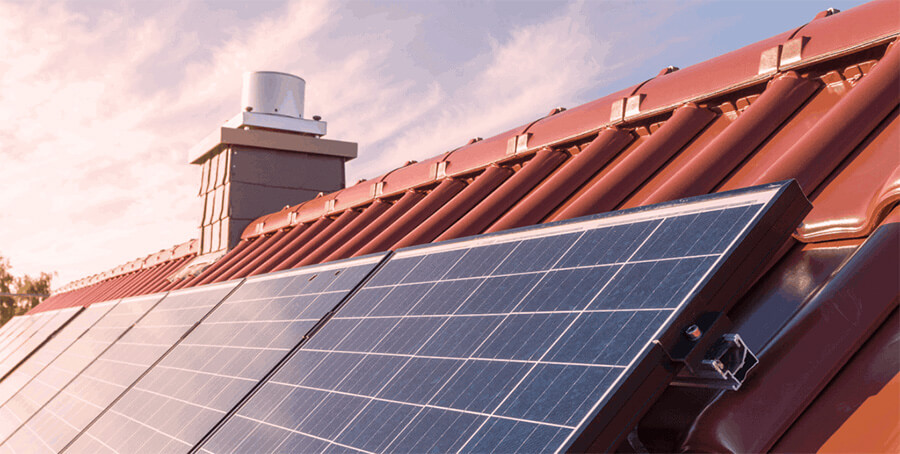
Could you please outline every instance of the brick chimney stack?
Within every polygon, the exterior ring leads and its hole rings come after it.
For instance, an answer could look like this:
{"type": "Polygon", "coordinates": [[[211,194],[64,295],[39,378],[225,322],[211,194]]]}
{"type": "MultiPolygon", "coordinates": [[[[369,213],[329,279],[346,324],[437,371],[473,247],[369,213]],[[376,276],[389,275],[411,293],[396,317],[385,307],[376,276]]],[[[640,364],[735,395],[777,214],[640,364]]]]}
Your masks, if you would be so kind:
{"type": "Polygon", "coordinates": [[[320,192],[329,193],[343,188],[345,184],[344,162],[357,157],[357,143],[323,139],[327,125],[317,117],[308,120],[303,117],[305,88],[305,80],[293,75],[274,72],[251,72],[244,75],[241,112],[190,150],[190,162],[202,167],[199,196],[204,200],[200,224],[200,255],[224,252],[237,244],[244,229],[257,217],[314,198],[320,192]]]}

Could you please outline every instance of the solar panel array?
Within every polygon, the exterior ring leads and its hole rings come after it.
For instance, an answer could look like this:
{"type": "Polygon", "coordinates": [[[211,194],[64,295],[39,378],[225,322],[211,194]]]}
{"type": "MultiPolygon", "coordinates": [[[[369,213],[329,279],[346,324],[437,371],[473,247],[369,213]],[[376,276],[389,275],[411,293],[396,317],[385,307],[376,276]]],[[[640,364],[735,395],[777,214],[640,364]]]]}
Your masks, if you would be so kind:
{"type": "Polygon", "coordinates": [[[293,349],[325,314],[335,308],[382,259],[384,254],[248,279],[159,363],[77,439],[67,452],[176,452],[189,450],[205,435],[270,371],[293,349]]]}
{"type": "Polygon", "coordinates": [[[13,351],[0,362],[0,378],[6,377],[11,372],[25,359],[46,342],[62,327],[71,321],[82,309],[81,307],[73,307],[47,313],[39,328],[35,329],[33,333],[29,338],[25,340],[13,351]]]}
{"type": "MultiPolygon", "coordinates": [[[[0,382],[0,403],[4,403],[44,369],[54,360],[67,349],[82,335],[111,309],[116,303],[112,302],[93,305],[83,310],[51,339],[39,349],[29,358],[23,362],[10,374],[0,382]]],[[[78,310],[82,308],[72,308],[78,310]]]]}
{"type": "Polygon", "coordinates": [[[44,452],[58,452],[80,433],[84,428],[119,396],[203,317],[213,309],[236,285],[235,281],[168,294],[127,332],[71,381],[7,442],[16,451],[42,446],[49,448],[44,452]],[[42,438],[46,434],[52,434],[52,438],[42,438]]]}
{"type": "Polygon", "coordinates": [[[490,236],[464,241],[399,251],[202,447],[202,451],[216,453],[257,451],[316,452],[331,449],[359,452],[542,452],[563,449],[609,396],[611,391],[671,319],[690,300],[706,277],[728,256],[731,247],[758,218],[768,198],[755,196],[722,199],[490,236]]]}
{"type": "MultiPolygon", "coordinates": [[[[0,386],[0,450],[7,452],[252,452],[341,450],[354,452],[559,451],[570,446],[647,356],[652,342],[673,329],[673,322],[711,281],[718,285],[739,259],[732,254],[749,232],[769,232],[773,226],[759,222],[787,186],[773,186],[419,247],[158,295],[91,305],[18,367],[0,386]]],[[[42,331],[31,326],[51,321],[28,315],[0,333],[11,340],[42,331]]]]}
{"type": "MultiPolygon", "coordinates": [[[[64,387],[90,364],[151,308],[160,300],[162,295],[151,295],[122,300],[100,320],[0,407],[0,438],[5,440],[49,401],[64,387]]],[[[43,437],[54,437],[56,431],[66,427],[57,427],[50,425],[48,431],[39,433],[43,437]]],[[[39,442],[33,446],[40,446],[39,442]]]]}

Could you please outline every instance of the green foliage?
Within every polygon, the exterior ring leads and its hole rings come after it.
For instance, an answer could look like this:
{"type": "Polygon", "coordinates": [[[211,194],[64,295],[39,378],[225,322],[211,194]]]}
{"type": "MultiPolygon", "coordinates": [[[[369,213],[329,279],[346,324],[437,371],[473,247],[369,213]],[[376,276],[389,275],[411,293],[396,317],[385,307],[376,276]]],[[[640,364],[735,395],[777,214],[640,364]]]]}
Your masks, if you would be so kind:
{"type": "MultiPolygon", "coordinates": [[[[48,273],[41,273],[39,277],[26,276],[16,277],[10,273],[10,261],[0,256],[0,293],[45,294],[49,294],[53,275],[48,273]]],[[[22,297],[0,296],[0,327],[14,316],[23,314],[43,301],[44,297],[22,297]]]]}

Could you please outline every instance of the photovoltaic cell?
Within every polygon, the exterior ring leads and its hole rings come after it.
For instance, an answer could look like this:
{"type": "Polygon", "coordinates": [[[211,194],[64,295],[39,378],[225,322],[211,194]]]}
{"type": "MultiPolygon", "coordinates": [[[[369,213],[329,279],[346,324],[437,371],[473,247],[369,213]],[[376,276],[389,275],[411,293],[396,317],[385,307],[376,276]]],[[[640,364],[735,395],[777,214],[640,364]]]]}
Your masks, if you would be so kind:
{"type": "MultiPolygon", "coordinates": [[[[162,298],[161,294],[125,299],[117,304],[115,302],[95,303],[90,306],[115,305],[101,319],[13,396],[0,407],[0,439],[5,440],[49,401],[162,298]]],[[[58,428],[51,426],[51,431],[40,435],[51,439],[58,428]]],[[[0,447],[9,450],[8,443],[2,443],[0,447]]],[[[36,440],[34,446],[40,446],[42,441],[36,440]]]]}
{"type": "Polygon", "coordinates": [[[133,383],[203,317],[208,313],[236,286],[238,282],[229,282],[169,293],[130,329],[116,341],[70,382],[4,444],[14,452],[59,452],[133,383]]]}
{"type": "Polygon", "coordinates": [[[112,406],[71,445],[67,452],[187,452],[205,435],[267,374],[290,352],[325,315],[336,307],[383,259],[385,254],[371,256],[249,278],[112,406]]]}
{"type": "Polygon", "coordinates": [[[772,186],[757,190],[710,197],[441,244],[398,251],[200,448],[204,453],[342,450],[364,452],[538,452],[563,450],[602,407],[676,315],[686,307],[757,223],[782,186],[772,186]]]}
{"type": "MultiPolygon", "coordinates": [[[[4,403],[44,369],[70,346],[114,306],[116,302],[91,305],[82,311],[70,322],[28,359],[23,362],[10,374],[0,382],[0,403],[4,403]]],[[[79,311],[81,308],[72,308],[79,311]]]]}
{"type": "Polygon", "coordinates": [[[59,310],[44,312],[46,314],[45,319],[39,328],[35,330],[33,334],[16,349],[0,362],[0,377],[6,382],[6,375],[15,369],[19,364],[24,359],[39,349],[43,349],[43,344],[56,332],[80,312],[82,311],[83,307],[74,307],[59,310]]]}

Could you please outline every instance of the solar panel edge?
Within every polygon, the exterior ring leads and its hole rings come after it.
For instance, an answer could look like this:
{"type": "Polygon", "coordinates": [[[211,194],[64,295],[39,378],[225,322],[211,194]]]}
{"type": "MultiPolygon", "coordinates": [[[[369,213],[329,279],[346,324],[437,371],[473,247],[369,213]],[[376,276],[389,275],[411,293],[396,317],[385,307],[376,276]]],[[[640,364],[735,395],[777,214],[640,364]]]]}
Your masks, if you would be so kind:
{"type": "Polygon", "coordinates": [[[81,306],[82,307],[61,309],[60,312],[64,311],[74,312],[73,314],[37,345],[27,354],[16,362],[17,363],[8,369],[0,378],[1,383],[21,365],[30,358],[67,326],[79,315],[85,310],[85,307],[81,306]],[[71,311],[70,309],[78,309],[74,311],[71,311]]]}
{"type": "MultiPolygon", "coordinates": [[[[394,253],[392,250],[386,252],[369,254],[364,256],[348,258],[309,267],[302,267],[306,270],[326,265],[328,269],[336,268],[335,264],[345,264],[351,262],[371,260],[377,260],[377,264],[342,298],[340,302],[321,318],[287,354],[264,375],[260,378],[254,386],[224,415],[218,421],[191,449],[188,453],[193,454],[200,452],[202,446],[218,432],[262,387],[265,383],[283,367],[334,315],[349,300],[380,270],[394,253]]],[[[298,269],[268,273],[271,274],[282,274],[288,272],[296,272],[298,269]]]]}
{"type": "Polygon", "coordinates": [[[654,399],[671,381],[676,373],[668,353],[681,336],[682,330],[703,313],[714,312],[726,313],[752,284],[749,280],[759,278],[784,242],[790,241],[790,234],[813,207],[794,179],[762,186],[743,189],[739,192],[748,192],[767,187],[775,187],[775,192],[770,201],[760,208],[753,225],[745,228],[726,250],[731,250],[726,259],[720,260],[690,294],[697,294],[689,299],[691,304],[686,305],[671,315],[671,320],[654,337],[653,343],[647,346],[636,361],[644,367],[624,376],[616,388],[609,391],[611,396],[620,395],[619,388],[633,388],[628,400],[619,402],[620,408],[608,407],[609,402],[601,409],[592,409],[592,416],[586,418],[568,441],[561,446],[560,452],[608,451],[616,448],[627,434],[621,432],[631,426],[654,399]],[[664,362],[647,362],[642,359],[653,355],[659,356],[664,362]],[[631,415],[623,410],[632,409],[631,415]],[[617,424],[610,424],[617,418],[617,424]]]}
{"type": "MultiPolygon", "coordinates": [[[[203,292],[211,289],[222,288],[232,285],[233,287],[226,293],[198,320],[175,342],[161,355],[154,361],[124,389],[73,438],[58,452],[65,452],[81,437],[138,382],[161,361],[186,337],[221,304],[232,294],[246,282],[246,277],[228,281],[166,292],[160,300],[145,312],[143,316],[137,320],[120,336],[95,358],[95,362],[99,358],[114,345],[167,298],[173,295],[183,295],[203,292]]],[[[82,370],[82,372],[88,369],[89,365],[82,370]]]]}
{"type": "MultiPolygon", "coordinates": [[[[91,366],[94,362],[108,350],[120,339],[124,336],[142,319],[155,307],[164,299],[168,292],[160,292],[160,293],[120,299],[117,304],[127,301],[136,301],[158,297],[158,299],[137,319],[126,329],[121,332],[114,340],[101,351],[76,374],[70,379],[45,402],[29,415],[29,417],[22,421],[17,428],[2,440],[0,440],[0,447],[8,441],[37,414],[52,401],[85,370],[91,366]]],[[[10,401],[16,396],[14,395],[7,401],[10,401]]]]}
{"type": "Polygon", "coordinates": [[[421,254],[423,249],[437,253],[461,248],[460,243],[468,243],[477,239],[483,244],[496,244],[496,242],[508,242],[523,238],[528,238],[527,232],[531,231],[549,229],[560,232],[583,230],[571,226],[589,222],[606,226],[613,226],[635,221],[621,221],[630,216],[637,221],[645,215],[667,209],[676,210],[686,204],[696,203],[700,201],[713,203],[717,200],[745,196],[749,199],[759,199],[765,193],[779,194],[788,190],[789,186],[799,187],[793,179],[784,181],[772,183],[729,191],[685,198],[657,204],[595,214],[581,217],[526,226],[490,233],[473,235],[434,243],[427,243],[406,247],[393,251],[392,258],[400,258],[421,254]],[[602,224],[609,219],[619,219],[620,223],[602,224]],[[501,241],[496,240],[514,236],[523,235],[517,238],[501,241]]]}

